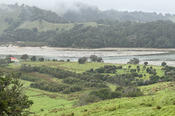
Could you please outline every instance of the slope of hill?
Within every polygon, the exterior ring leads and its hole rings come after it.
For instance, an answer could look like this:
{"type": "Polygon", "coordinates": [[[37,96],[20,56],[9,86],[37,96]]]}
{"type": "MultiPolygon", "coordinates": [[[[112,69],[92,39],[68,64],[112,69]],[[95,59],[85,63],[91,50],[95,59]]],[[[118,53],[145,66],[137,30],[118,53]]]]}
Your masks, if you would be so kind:
{"type": "Polygon", "coordinates": [[[13,30],[15,29],[21,24],[28,21],[42,20],[46,21],[50,23],[67,23],[67,21],[63,18],[59,16],[55,13],[50,11],[43,10],[35,7],[31,7],[24,5],[20,6],[16,4],[14,5],[1,5],[0,8],[0,25],[1,25],[0,29],[0,33],[3,33],[3,31],[8,30],[13,30]]]}
{"type": "Polygon", "coordinates": [[[56,13],[34,7],[30,7],[25,5],[20,6],[18,5],[1,5],[0,12],[0,42],[11,43],[23,43],[19,45],[28,46],[34,46],[43,45],[55,47],[64,47],[87,48],[91,48],[114,47],[140,47],[163,48],[174,48],[175,43],[174,36],[175,24],[169,20],[174,20],[173,15],[168,15],[168,14],[164,16],[160,14],[153,13],[133,12],[120,12],[112,10],[110,11],[101,11],[96,8],[86,7],[80,7],[78,12],[74,11],[69,11],[62,16],[58,16],[56,13]],[[164,20],[162,21],[156,21],[158,20],[164,20]],[[155,22],[149,22],[153,20],[155,22]]]}
{"type": "MultiPolygon", "coordinates": [[[[100,89],[101,88],[87,88],[83,90],[77,92],[73,92],[68,94],[65,94],[61,92],[49,92],[47,89],[43,90],[31,87],[32,82],[33,83],[46,81],[53,84],[55,83],[59,84],[64,82],[65,78],[58,78],[54,77],[51,73],[47,75],[45,71],[43,74],[41,69],[40,72],[23,72],[25,76],[21,79],[28,81],[22,81],[25,86],[26,93],[29,97],[34,103],[31,109],[32,115],[47,116],[113,116],[111,115],[118,116],[139,116],[137,115],[146,116],[175,116],[175,82],[158,82],[158,83],[145,86],[138,86],[144,95],[136,97],[127,97],[117,98],[109,100],[102,100],[96,103],[90,103],[86,105],[82,106],[76,105],[76,104],[81,97],[85,100],[86,96],[83,97],[82,94],[88,95],[88,92],[100,89]]],[[[92,63],[80,64],[73,62],[55,62],[49,61],[47,62],[22,62],[22,64],[25,64],[38,67],[42,66],[43,67],[47,66],[53,69],[59,68],[74,72],[78,72],[81,74],[85,74],[84,71],[91,69],[98,69],[106,65],[110,65],[121,66],[121,65],[112,64],[98,63],[92,63]]],[[[20,70],[20,65],[12,64],[7,67],[0,68],[0,70],[7,71],[16,71],[20,70]]],[[[116,74],[130,74],[130,72],[127,72],[129,65],[122,65],[123,69],[117,69],[116,74]]],[[[151,67],[157,71],[157,75],[162,76],[164,75],[162,69],[162,67],[158,66],[152,66],[146,65],[147,68],[151,67]]],[[[148,74],[146,71],[141,71],[140,74],[145,74],[149,77],[144,77],[141,79],[150,79],[153,74],[148,74]]],[[[112,83],[113,87],[109,89],[115,90],[117,87],[117,85],[112,83]]],[[[131,70],[137,68],[138,65],[131,65],[131,70]]],[[[139,65],[142,70],[144,66],[139,65]]],[[[89,76],[88,81],[92,80],[89,76]]],[[[48,88],[52,87],[46,84],[48,88]]],[[[84,80],[81,84],[86,82],[84,80]]],[[[169,67],[172,68],[174,71],[174,67],[169,67]]],[[[154,78],[158,78],[155,75],[154,78]]],[[[161,78],[167,78],[166,76],[161,78]]],[[[71,85],[77,82],[75,81],[71,85]]],[[[113,73],[109,75],[114,75],[113,73]]],[[[99,78],[103,78],[98,76],[97,76],[99,78]]],[[[108,86],[111,87],[111,85],[108,86]]],[[[102,73],[105,74],[107,73],[102,73]]]]}

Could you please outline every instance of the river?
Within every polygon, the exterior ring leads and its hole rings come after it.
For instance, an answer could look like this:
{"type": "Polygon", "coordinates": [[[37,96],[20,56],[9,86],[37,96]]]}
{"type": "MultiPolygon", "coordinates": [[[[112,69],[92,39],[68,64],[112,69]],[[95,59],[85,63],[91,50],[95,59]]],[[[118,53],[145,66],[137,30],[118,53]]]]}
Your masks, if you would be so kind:
{"type": "Polygon", "coordinates": [[[114,63],[123,64],[127,63],[130,59],[134,58],[138,58],[141,62],[139,63],[143,64],[143,62],[148,61],[149,63],[150,64],[155,65],[159,65],[162,63],[161,62],[165,61],[169,64],[167,65],[175,66],[175,49],[163,49],[143,48],[111,48],[91,49],[86,49],[66,48],[62,48],[42,47],[25,47],[11,46],[7,47],[5,46],[1,46],[0,49],[0,56],[11,55],[20,55],[27,54],[32,56],[33,55],[43,57],[48,59],[52,59],[65,60],[70,59],[71,61],[75,61],[79,60],[77,59],[84,56],[87,57],[88,57],[91,55],[95,55],[99,56],[103,58],[104,62],[109,63],[114,63]]]}

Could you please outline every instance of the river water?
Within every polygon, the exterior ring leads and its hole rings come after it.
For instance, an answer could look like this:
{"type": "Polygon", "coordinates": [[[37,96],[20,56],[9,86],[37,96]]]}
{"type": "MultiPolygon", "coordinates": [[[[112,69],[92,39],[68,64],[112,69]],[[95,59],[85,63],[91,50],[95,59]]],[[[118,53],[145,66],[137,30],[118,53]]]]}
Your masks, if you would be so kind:
{"type": "Polygon", "coordinates": [[[162,63],[160,62],[166,61],[168,64],[169,65],[175,66],[175,49],[161,49],[141,48],[112,48],[92,49],[80,49],[66,48],[62,48],[42,47],[21,47],[13,46],[7,47],[3,46],[5,47],[0,47],[0,56],[11,55],[21,55],[25,54],[38,56],[43,57],[48,59],[52,59],[65,60],[70,59],[71,61],[75,61],[79,60],[77,59],[84,56],[87,57],[88,57],[91,55],[96,55],[103,58],[104,62],[109,63],[114,63],[123,64],[127,63],[130,59],[134,58],[138,58],[141,62],[139,63],[143,64],[143,62],[148,61],[149,63],[150,64],[155,65],[159,65],[162,63]]]}

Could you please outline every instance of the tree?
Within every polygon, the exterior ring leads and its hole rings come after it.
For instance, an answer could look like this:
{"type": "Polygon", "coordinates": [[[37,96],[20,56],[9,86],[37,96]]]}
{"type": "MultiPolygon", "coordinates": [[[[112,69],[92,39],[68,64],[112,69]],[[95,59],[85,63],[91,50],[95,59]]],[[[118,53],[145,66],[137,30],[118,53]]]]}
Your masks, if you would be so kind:
{"type": "Polygon", "coordinates": [[[162,62],[161,65],[162,66],[166,66],[168,64],[166,62],[162,62]]]}
{"type": "Polygon", "coordinates": [[[31,61],[36,61],[36,59],[37,61],[36,56],[33,56],[31,59],[31,61]]]}
{"type": "Polygon", "coordinates": [[[26,54],[25,54],[21,56],[21,59],[26,60],[30,57],[26,54]]]}
{"type": "Polygon", "coordinates": [[[39,58],[39,61],[42,62],[44,61],[44,58],[39,58]]]}
{"type": "Polygon", "coordinates": [[[102,57],[98,57],[97,60],[97,62],[103,62],[103,61],[102,57]]]}
{"type": "Polygon", "coordinates": [[[18,74],[11,74],[5,75],[1,73],[0,74],[0,116],[21,116],[25,115],[25,116],[30,112],[27,110],[33,103],[30,99],[29,101],[27,96],[23,94],[23,86],[20,82],[17,77],[21,76],[18,74]]]}
{"type": "Polygon", "coordinates": [[[148,64],[148,62],[144,62],[144,65],[147,66],[148,64]]]}
{"type": "Polygon", "coordinates": [[[6,59],[7,63],[13,63],[11,61],[11,57],[15,57],[11,55],[7,55],[9,56],[6,56],[5,61],[6,59]]]}
{"type": "Polygon", "coordinates": [[[90,58],[91,61],[94,62],[102,62],[103,61],[102,57],[99,57],[95,55],[91,55],[90,58]]]}
{"type": "Polygon", "coordinates": [[[135,58],[131,59],[130,60],[128,63],[129,64],[139,64],[140,60],[139,62],[139,59],[135,58]]]}
{"type": "Polygon", "coordinates": [[[78,61],[79,64],[83,64],[87,61],[87,57],[81,57],[83,58],[79,58],[78,61]]]}
{"type": "Polygon", "coordinates": [[[98,58],[96,55],[92,55],[91,54],[90,59],[92,62],[96,62],[98,58]]]}

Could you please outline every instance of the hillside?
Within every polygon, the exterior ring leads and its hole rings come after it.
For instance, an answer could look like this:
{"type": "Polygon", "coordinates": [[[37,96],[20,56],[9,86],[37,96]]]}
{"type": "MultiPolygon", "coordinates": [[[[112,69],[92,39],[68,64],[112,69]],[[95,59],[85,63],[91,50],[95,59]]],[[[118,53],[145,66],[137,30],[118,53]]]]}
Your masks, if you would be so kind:
{"type": "MultiPolygon", "coordinates": [[[[146,69],[144,69],[144,65],[124,65],[114,64],[96,63],[92,63],[79,64],[75,62],[70,62],[46,61],[44,62],[21,62],[21,64],[10,64],[0,69],[1,71],[8,72],[16,72],[20,71],[22,74],[21,81],[25,87],[25,92],[34,103],[30,109],[32,113],[31,116],[35,115],[44,116],[110,116],[114,115],[125,116],[136,116],[140,115],[147,116],[174,116],[175,114],[174,110],[175,106],[175,86],[174,82],[169,79],[174,79],[174,76],[168,79],[168,75],[173,74],[174,67],[167,67],[167,69],[163,69],[163,67],[146,65],[146,69]],[[117,79],[116,75],[121,75],[134,74],[131,70],[139,68],[140,66],[140,73],[137,69],[136,73],[146,75],[142,77],[135,77],[134,81],[143,80],[151,80],[151,82],[158,79],[166,79],[171,82],[160,82],[156,81],[154,84],[150,84],[143,86],[137,86],[143,93],[143,95],[134,97],[126,97],[110,98],[101,100],[95,103],[90,102],[94,100],[90,100],[88,104],[80,105],[76,104],[82,99],[86,99],[92,91],[105,90],[99,86],[96,86],[103,80],[107,86],[104,88],[109,88],[113,93],[116,89],[122,82],[122,78],[120,81],[110,81],[110,76],[113,76],[117,79]],[[85,78],[88,80],[81,81],[78,85],[82,86],[82,90],[79,90],[75,92],[65,93],[58,89],[60,91],[58,92],[53,91],[53,86],[50,86],[56,84],[60,86],[66,85],[67,86],[73,86],[77,85],[77,79],[83,75],[80,74],[86,75],[85,71],[92,69],[96,70],[101,68],[105,66],[114,66],[118,67],[122,66],[122,68],[116,69],[116,73],[102,73],[100,72],[95,74],[97,77],[93,78],[89,75],[90,76],[85,78]],[[46,67],[51,71],[56,70],[59,72],[62,71],[62,73],[57,73],[60,75],[53,75],[53,73],[47,72],[46,67]],[[95,86],[87,86],[84,88],[83,84],[89,82],[93,83],[94,81],[96,82],[95,86]],[[79,73],[79,77],[73,77],[75,73],[70,77],[67,77],[70,73],[69,71],[74,72],[79,73]],[[41,88],[32,85],[39,82],[43,82],[46,88],[42,88],[42,83],[40,86],[41,88]],[[156,76],[148,71],[147,69],[151,69],[156,70],[156,76]],[[102,75],[108,75],[109,80],[105,80],[105,76],[102,75]],[[25,63],[26,67],[21,68],[25,70],[20,69],[25,63]],[[35,67],[35,71],[31,71],[33,66],[35,67]],[[64,75],[64,78],[61,78],[62,74],[64,75]],[[70,80],[65,81],[68,78],[70,80]],[[66,74],[65,71],[68,71],[66,74]],[[98,79],[98,82],[95,80],[98,79]],[[128,67],[131,66],[131,68],[128,67]],[[37,69],[40,68],[40,70],[37,69]]],[[[128,79],[132,79],[132,75],[128,79]]],[[[122,86],[128,86],[127,84],[122,86]]]]}
{"type": "Polygon", "coordinates": [[[28,21],[42,20],[46,21],[50,23],[66,23],[67,21],[63,18],[59,16],[55,13],[50,11],[43,10],[35,7],[30,7],[26,5],[24,5],[20,6],[16,4],[14,5],[0,5],[0,25],[1,23],[0,33],[3,33],[3,31],[12,30],[16,29],[21,24],[28,21]]]}
{"type": "Polygon", "coordinates": [[[175,24],[170,20],[174,20],[174,16],[169,14],[163,15],[154,13],[132,12],[121,12],[112,10],[108,11],[100,11],[98,8],[84,7],[79,6],[79,12],[71,11],[67,11],[64,15],[60,16],[54,12],[41,9],[24,5],[20,6],[16,4],[17,5],[1,5],[0,12],[0,43],[4,44],[12,43],[16,45],[23,46],[42,46],[61,47],[84,48],[93,48],[116,47],[133,47],[156,48],[175,48],[175,43],[174,36],[175,24]]]}

